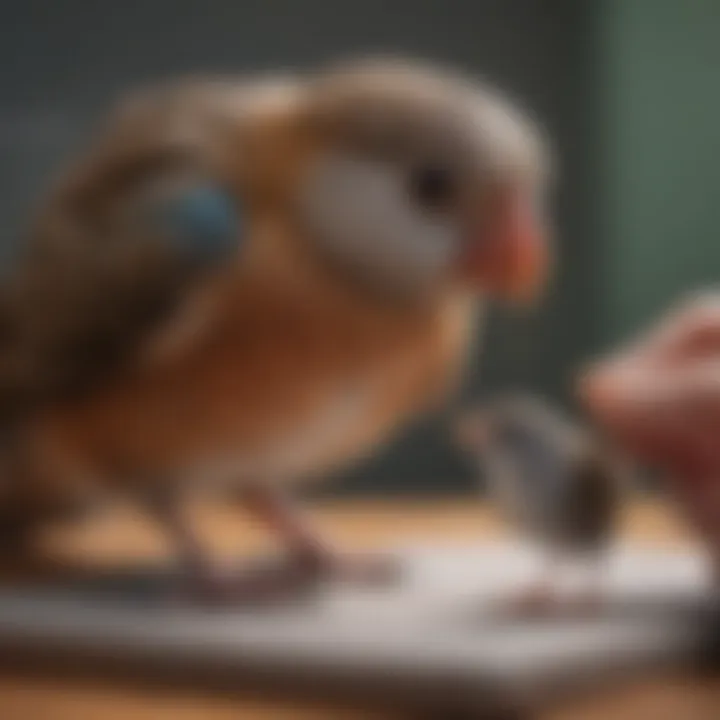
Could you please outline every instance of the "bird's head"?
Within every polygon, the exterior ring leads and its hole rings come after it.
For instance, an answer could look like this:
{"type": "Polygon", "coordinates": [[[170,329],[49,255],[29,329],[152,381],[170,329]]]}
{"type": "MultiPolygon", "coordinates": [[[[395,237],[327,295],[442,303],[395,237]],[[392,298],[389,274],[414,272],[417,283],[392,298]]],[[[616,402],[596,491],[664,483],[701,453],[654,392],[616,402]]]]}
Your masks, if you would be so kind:
{"type": "Polygon", "coordinates": [[[461,77],[412,62],[375,60],[351,64],[317,75],[301,87],[293,110],[303,147],[292,176],[294,188],[285,198],[293,202],[298,221],[318,251],[360,276],[413,292],[451,288],[513,300],[532,298],[542,286],[549,263],[543,202],[547,177],[547,152],[540,131],[525,114],[494,90],[461,77]]]}
{"type": "Polygon", "coordinates": [[[511,470],[519,487],[538,485],[547,487],[547,483],[561,476],[568,463],[581,455],[586,442],[582,432],[558,412],[539,398],[524,394],[510,394],[498,398],[468,412],[460,418],[455,428],[457,444],[468,453],[486,461],[501,462],[506,473],[511,470]]]}
{"type": "Polygon", "coordinates": [[[66,179],[54,205],[62,209],[63,224],[55,211],[43,214],[54,238],[60,226],[84,232],[92,246],[96,237],[117,237],[124,248],[132,237],[163,236],[172,253],[193,263],[214,266],[232,257],[251,265],[253,253],[290,268],[297,259],[340,270],[345,278],[370,283],[398,293],[423,294],[450,290],[514,299],[530,298],[543,284],[549,257],[543,212],[547,165],[545,144],[534,122],[496,91],[453,74],[410,61],[368,60],[291,78],[258,78],[246,83],[229,80],[187,82],[138,94],[127,101],[83,162],[66,179]],[[277,237],[292,238],[292,249],[277,237]]]}
{"type": "Polygon", "coordinates": [[[548,411],[535,398],[527,396],[510,396],[496,399],[466,412],[458,420],[455,427],[455,437],[458,445],[467,450],[483,452],[491,447],[509,450],[516,450],[538,436],[548,431],[548,411]]]}
{"type": "Polygon", "coordinates": [[[512,393],[500,396],[482,405],[468,411],[460,417],[455,427],[455,437],[458,445],[468,450],[483,451],[491,447],[521,454],[538,442],[553,446],[571,448],[579,442],[582,433],[567,418],[540,398],[529,394],[512,393]]]}

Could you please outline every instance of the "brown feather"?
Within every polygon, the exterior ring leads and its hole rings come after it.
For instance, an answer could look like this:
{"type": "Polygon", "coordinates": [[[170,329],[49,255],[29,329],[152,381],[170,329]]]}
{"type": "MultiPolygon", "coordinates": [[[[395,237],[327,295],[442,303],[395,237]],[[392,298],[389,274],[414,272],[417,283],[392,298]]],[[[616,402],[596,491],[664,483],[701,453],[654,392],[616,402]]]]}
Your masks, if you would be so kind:
{"type": "Polygon", "coordinates": [[[227,291],[238,299],[220,303],[224,310],[192,350],[165,362],[140,369],[86,400],[56,407],[38,422],[36,434],[52,446],[76,448],[80,463],[103,475],[117,468],[124,475],[139,472],[160,478],[203,463],[205,458],[262,455],[248,473],[293,476],[317,473],[368,450],[410,416],[440,400],[458,374],[472,314],[464,301],[452,301],[429,312],[425,308],[385,312],[331,287],[315,286],[313,294],[287,296],[275,284],[252,286],[249,282],[233,283],[230,277],[227,291]],[[264,468],[290,438],[312,424],[316,415],[345,394],[362,408],[342,427],[342,417],[337,417],[338,428],[325,428],[325,439],[306,456],[273,471],[264,468]]]}
{"type": "MultiPolygon", "coordinates": [[[[205,488],[251,480],[288,481],[320,474],[370,451],[409,418],[442,400],[459,376],[473,328],[475,301],[455,288],[439,287],[435,294],[418,298],[391,298],[368,289],[315,250],[291,209],[290,197],[314,156],[351,131],[353,102],[327,91],[335,110],[321,103],[322,82],[300,102],[300,84],[263,82],[253,85],[193,82],[143,96],[129,103],[61,184],[42,211],[26,266],[7,293],[7,340],[0,350],[0,404],[15,391],[24,421],[22,476],[26,493],[49,496],[90,494],[101,485],[132,490],[147,483],[191,480],[205,488]],[[207,172],[243,199],[250,220],[241,258],[212,273],[199,273],[163,253],[124,222],[138,183],[165,172],[207,172]],[[325,121],[334,113],[340,124],[331,130],[325,121]]],[[[528,160],[528,170],[540,164],[522,132],[497,157],[528,160]]],[[[432,90],[406,94],[410,110],[456,97],[456,90],[440,96],[436,80],[432,90]]],[[[492,159],[493,143],[476,147],[474,158],[492,159]]]]}

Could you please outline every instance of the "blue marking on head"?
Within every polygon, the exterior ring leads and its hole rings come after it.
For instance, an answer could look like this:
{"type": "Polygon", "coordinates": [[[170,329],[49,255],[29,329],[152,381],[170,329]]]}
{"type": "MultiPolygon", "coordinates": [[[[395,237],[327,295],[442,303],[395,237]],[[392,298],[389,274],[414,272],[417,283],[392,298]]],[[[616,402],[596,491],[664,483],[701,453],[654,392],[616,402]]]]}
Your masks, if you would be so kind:
{"type": "Polygon", "coordinates": [[[192,256],[199,262],[211,262],[228,256],[236,249],[240,239],[241,225],[241,213],[237,202],[222,189],[212,184],[200,184],[187,189],[163,203],[159,211],[159,218],[163,231],[169,235],[174,245],[180,250],[192,256]]]}

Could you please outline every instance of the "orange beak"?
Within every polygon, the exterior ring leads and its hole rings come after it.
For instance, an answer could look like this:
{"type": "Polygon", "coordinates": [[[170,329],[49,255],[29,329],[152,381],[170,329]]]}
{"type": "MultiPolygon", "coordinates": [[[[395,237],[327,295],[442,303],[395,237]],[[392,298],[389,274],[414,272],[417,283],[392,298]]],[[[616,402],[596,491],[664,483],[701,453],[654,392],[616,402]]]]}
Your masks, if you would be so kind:
{"type": "Polygon", "coordinates": [[[548,244],[545,232],[534,208],[523,193],[506,191],[496,197],[492,205],[492,210],[479,227],[472,228],[459,259],[458,273],[466,281],[492,295],[515,302],[529,302],[536,298],[546,281],[549,268],[549,257],[548,244]]]}

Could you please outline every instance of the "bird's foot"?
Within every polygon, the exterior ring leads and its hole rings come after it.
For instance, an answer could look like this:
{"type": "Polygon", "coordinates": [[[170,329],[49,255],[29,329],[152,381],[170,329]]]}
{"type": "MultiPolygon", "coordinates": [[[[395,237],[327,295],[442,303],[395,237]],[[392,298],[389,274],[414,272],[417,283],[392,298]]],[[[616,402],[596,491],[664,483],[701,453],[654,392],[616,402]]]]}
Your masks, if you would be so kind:
{"type": "Polygon", "coordinates": [[[532,616],[546,616],[552,614],[559,606],[559,600],[554,588],[551,584],[544,582],[542,583],[536,583],[524,588],[514,595],[509,598],[508,605],[510,612],[515,615],[532,616]]]}
{"type": "Polygon", "coordinates": [[[298,565],[283,558],[274,559],[249,563],[240,568],[204,568],[199,572],[192,572],[186,578],[181,594],[182,599],[190,599],[202,604],[215,605],[265,605],[299,600],[317,588],[317,576],[298,565]]]}
{"type": "Polygon", "coordinates": [[[388,554],[367,552],[349,553],[331,551],[320,551],[308,557],[300,556],[289,562],[294,562],[297,566],[321,581],[370,588],[381,588],[395,585],[402,580],[402,564],[398,558],[388,554]]]}
{"type": "Polygon", "coordinates": [[[349,584],[367,587],[385,587],[398,581],[401,576],[401,566],[395,558],[383,555],[328,555],[317,557],[304,557],[288,556],[250,563],[239,569],[203,569],[188,576],[187,588],[191,596],[200,602],[209,604],[264,605],[301,600],[331,583],[349,584]]]}
{"type": "Polygon", "coordinates": [[[355,554],[330,554],[318,560],[318,569],[321,575],[330,581],[367,587],[383,587],[393,585],[402,580],[402,567],[400,561],[396,558],[387,554],[359,553],[355,554]]]}
{"type": "Polygon", "coordinates": [[[605,605],[605,599],[600,591],[594,588],[581,591],[575,594],[567,601],[566,605],[570,611],[586,616],[595,616],[599,614],[605,605]]]}
{"type": "Polygon", "coordinates": [[[605,604],[603,595],[596,589],[584,590],[561,597],[550,584],[537,584],[526,588],[510,599],[509,605],[511,612],[521,615],[535,617],[544,617],[562,615],[577,615],[583,617],[597,616],[602,610],[605,604]]]}

